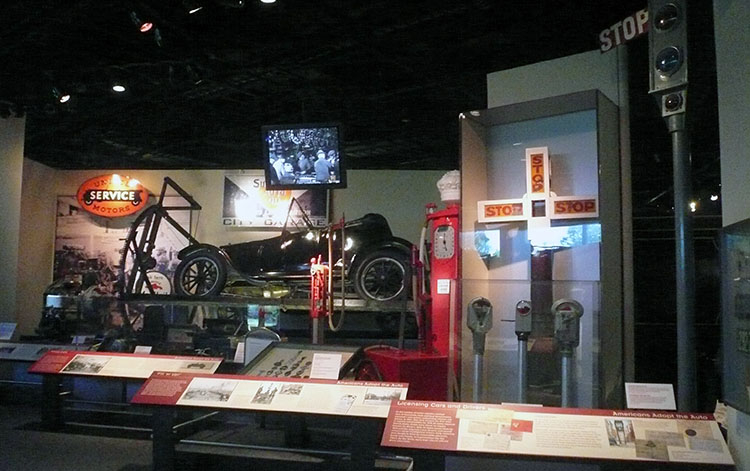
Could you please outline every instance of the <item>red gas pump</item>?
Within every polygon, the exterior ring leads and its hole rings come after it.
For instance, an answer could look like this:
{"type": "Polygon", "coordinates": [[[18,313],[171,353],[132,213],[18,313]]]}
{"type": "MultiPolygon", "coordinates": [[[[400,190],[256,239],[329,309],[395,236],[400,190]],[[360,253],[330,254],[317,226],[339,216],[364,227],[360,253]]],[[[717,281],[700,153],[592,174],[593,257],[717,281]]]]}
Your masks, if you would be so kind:
{"type": "Polygon", "coordinates": [[[437,211],[435,203],[428,205],[422,243],[428,241],[413,262],[415,277],[414,303],[419,327],[420,351],[410,351],[384,347],[369,348],[366,353],[376,364],[384,380],[409,382],[409,399],[449,400],[455,398],[460,376],[460,349],[461,327],[460,291],[458,286],[459,268],[459,205],[451,202],[445,209],[437,211]],[[422,274],[423,265],[429,265],[429,288],[423,283],[422,274]]]}
{"type": "Polygon", "coordinates": [[[461,326],[460,322],[461,310],[453,308],[460,303],[458,289],[459,268],[458,259],[459,248],[458,241],[460,235],[459,222],[459,208],[457,204],[450,204],[447,208],[439,211],[435,209],[434,205],[428,205],[427,212],[427,220],[430,243],[429,257],[430,265],[430,291],[431,307],[429,328],[431,336],[430,342],[438,353],[449,356],[454,352],[457,342],[460,338],[461,326]],[[451,315],[452,311],[454,316],[454,324],[451,330],[451,315]]]}
{"type": "Polygon", "coordinates": [[[461,364],[460,350],[461,346],[462,311],[460,307],[461,300],[458,280],[460,275],[459,260],[459,241],[460,233],[458,204],[452,203],[442,210],[435,210],[434,205],[427,205],[427,221],[430,244],[429,255],[430,302],[429,321],[427,327],[428,342],[438,354],[446,356],[448,361],[447,384],[448,398],[458,395],[460,390],[461,364]]]}

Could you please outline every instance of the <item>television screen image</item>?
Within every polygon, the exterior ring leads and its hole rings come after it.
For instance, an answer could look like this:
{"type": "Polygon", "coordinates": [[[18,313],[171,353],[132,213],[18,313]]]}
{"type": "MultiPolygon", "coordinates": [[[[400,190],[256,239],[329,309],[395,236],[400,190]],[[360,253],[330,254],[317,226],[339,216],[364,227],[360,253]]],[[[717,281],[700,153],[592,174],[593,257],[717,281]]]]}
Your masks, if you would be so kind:
{"type": "Polygon", "coordinates": [[[262,127],[264,162],[267,189],[330,188],[346,188],[346,172],[340,147],[340,127],[335,124],[305,124],[303,125],[279,125],[262,127]]]}

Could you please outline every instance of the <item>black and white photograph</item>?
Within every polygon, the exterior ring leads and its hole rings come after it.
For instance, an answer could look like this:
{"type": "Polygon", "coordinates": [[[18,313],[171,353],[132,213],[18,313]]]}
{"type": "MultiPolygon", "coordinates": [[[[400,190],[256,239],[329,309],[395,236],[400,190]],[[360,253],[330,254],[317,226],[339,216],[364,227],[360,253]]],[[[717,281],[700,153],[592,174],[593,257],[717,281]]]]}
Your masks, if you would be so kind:
{"type": "Polygon", "coordinates": [[[225,380],[224,381],[207,378],[195,378],[183,395],[181,400],[217,402],[227,402],[238,383],[237,381],[225,380]]]}
{"type": "Polygon", "coordinates": [[[385,388],[371,387],[373,388],[367,388],[364,398],[364,404],[371,405],[389,405],[392,400],[397,400],[401,398],[401,391],[385,388]]]}
{"type": "Polygon", "coordinates": [[[89,355],[77,355],[74,359],[65,366],[61,371],[71,373],[84,373],[95,374],[100,372],[111,359],[111,357],[101,357],[89,355]]]}
{"type": "Polygon", "coordinates": [[[300,395],[303,389],[304,385],[300,384],[284,384],[281,388],[279,392],[280,395],[296,395],[296,396],[300,395]]]}
{"type": "Polygon", "coordinates": [[[274,398],[279,391],[280,387],[278,383],[263,383],[254,396],[251,401],[251,403],[256,404],[262,404],[266,405],[272,403],[274,398]]]}
{"type": "Polygon", "coordinates": [[[635,437],[632,420],[620,419],[607,419],[605,422],[607,431],[608,439],[610,446],[619,447],[635,447],[635,437]]]}
{"type": "Polygon", "coordinates": [[[201,361],[186,361],[180,365],[179,369],[194,372],[210,371],[211,367],[211,364],[201,361]]]}
{"type": "Polygon", "coordinates": [[[635,441],[635,448],[636,456],[640,458],[645,458],[664,461],[669,461],[669,459],[666,442],[657,440],[639,439],[635,441]]]}

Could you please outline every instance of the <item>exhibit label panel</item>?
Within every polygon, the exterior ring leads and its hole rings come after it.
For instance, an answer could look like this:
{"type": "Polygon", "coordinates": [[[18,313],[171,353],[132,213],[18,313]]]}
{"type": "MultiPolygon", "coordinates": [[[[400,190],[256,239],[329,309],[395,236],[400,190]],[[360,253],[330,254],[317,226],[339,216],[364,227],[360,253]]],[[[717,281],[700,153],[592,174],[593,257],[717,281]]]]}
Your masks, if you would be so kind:
{"type": "Polygon", "coordinates": [[[243,410],[257,410],[385,418],[393,400],[402,400],[406,397],[408,385],[403,383],[394,383],[276,378],[252,378],[234,375],[203,375],[161,372],[153,374],[143,385],[133,398],[132,403],[141,404],[213,407],[243,410]]]}
{"type": "Polygon", "coordinates": [[[212,374],[219,366],[223,359],[217,357],[177,356],[99,352],[49,351],[30,367],[29,373],[52,374],[88,375],[103,377],[130,378],[146,379],[150,377],[154,371],[185,372],[197,371],[212,374]]]}
{"type": "Polygon", "coordinates": [[[37,361],[46,353],[52,350],[68,349],[79,350],[86,348],[81,346],[52,344],[34,343],[6,342],[0,342],[0,360],[25,361],[37,361]]]}
{"type": "Polygon", "coordinates": [[[619,460],[650,460],[670,462],[705,463],[720,465],[732,465],[733,461],[718,425],[711,414],[650,411],[629,411],[586,409],[574,409],[480,404],[397,400],[391,406],[381,444],[390,447],[429,449],[433,450],[619,460]]]}

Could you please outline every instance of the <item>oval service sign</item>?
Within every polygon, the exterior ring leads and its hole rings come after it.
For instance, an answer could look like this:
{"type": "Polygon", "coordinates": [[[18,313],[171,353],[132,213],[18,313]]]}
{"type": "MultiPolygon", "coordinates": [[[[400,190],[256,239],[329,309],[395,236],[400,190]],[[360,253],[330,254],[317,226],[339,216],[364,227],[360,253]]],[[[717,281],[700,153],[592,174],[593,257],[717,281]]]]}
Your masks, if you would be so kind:
{"type": "Polygon", "coordinates": [[[77,194],[77,200],[83,209],[98,216],[109,217],[119,217],[131,215],[143,209],[148,201],[149,193],[136,179],[113,174],[94,177],[84,182],[79,188],[77,194]]]}

